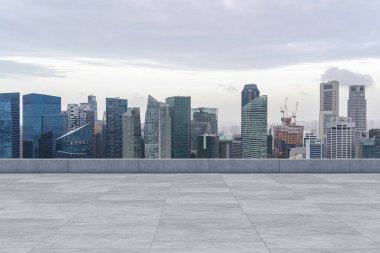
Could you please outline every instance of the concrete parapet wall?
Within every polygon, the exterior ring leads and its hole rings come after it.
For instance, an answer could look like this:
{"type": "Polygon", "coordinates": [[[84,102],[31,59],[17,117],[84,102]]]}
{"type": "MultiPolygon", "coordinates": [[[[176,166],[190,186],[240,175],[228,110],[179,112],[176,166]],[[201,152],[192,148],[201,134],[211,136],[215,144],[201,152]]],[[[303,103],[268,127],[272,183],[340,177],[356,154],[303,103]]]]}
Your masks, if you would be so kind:
{"type": "Polygon", "coordinates": [[[155,160],[149,159],[5,159],[0,161],[0,173],[380,173],[380,159],[338,160],[304,160],[270,159],[265,160],[251,159],[159,159],[155,160]]]}

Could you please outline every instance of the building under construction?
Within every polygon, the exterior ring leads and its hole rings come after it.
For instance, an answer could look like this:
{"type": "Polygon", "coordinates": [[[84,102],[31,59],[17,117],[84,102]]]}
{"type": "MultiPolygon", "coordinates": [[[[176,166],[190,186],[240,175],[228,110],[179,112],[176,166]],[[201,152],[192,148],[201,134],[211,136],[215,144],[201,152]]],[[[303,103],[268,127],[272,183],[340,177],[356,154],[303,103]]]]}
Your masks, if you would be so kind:
{"type": "Polygon", "coordinates": [[[285,102],[285,107],[281,109],[282,116],[281,120],[282,124],[280,125],[276,125],[272,126],[273,136],[273,154],[274,158],[289,158],[289,152],[291,148],[299,147],[303,147],[303,138],[304,126],[296,125],[296,116],[298,105],[298,101],[297,103],[295,112],[289,117],[287,116],[287,112],[286,99],[285,102]]]}

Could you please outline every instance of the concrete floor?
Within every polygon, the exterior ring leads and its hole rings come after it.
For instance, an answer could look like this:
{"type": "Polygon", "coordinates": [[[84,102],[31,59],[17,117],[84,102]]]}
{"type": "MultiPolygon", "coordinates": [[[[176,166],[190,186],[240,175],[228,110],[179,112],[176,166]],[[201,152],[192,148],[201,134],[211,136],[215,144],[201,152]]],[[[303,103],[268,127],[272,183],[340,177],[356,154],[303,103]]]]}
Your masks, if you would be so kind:
{"type": "Polygon", "coordinates": [[[380,252],[380,174],[0,174],[0,252],[19,253],[70,253],[87,252],[110,253],[126,252],[131,253],[150,252],[154,253],[227,252],[245,253],[250,252],[294,253],[321,252],[380,252]]]}

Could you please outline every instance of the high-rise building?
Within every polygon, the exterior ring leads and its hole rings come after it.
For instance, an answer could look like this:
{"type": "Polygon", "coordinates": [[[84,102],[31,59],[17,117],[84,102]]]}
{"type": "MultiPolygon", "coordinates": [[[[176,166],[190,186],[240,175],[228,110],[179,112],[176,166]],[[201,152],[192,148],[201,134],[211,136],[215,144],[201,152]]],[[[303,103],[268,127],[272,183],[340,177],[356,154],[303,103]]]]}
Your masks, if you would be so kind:
{"type": "Polygon", "coordinates": [[[209,134],[205,134],[202,136],[198,136],[198,140],[197,157],[200,158],[219,158],[219,136],[214,134],[210,135],[209,134]]]}
{"type": "Polygon", "coordinates": [[[128,99],[112,98],[106,98],[106,158],[123,158],[123,140],[122,136],[123,132],[122,120],[122,116],[128,109],[128,99]]]}
{"type": "Polygon", "coordinates": [[[241,93],[241,106],[242,108],[251,101],[256,98],[260,97],[260,92],[256,84],[249,84],[245,85],[241,93]]]}
{"type": "Polygon", "coordinates": [[[320,101],[319,124],[319,139],[323,139],[326,138],[326,124],[330,122],[330,118],[339,116],[339,81],[328,81],[330,82],[320,84],[320,101]]]}
{"type": "Polygon", "coordinates": [[[362,140],[362,149],[361,147],[362,153],[362,158],[365,159],[369,158],[378,159],[380,158],[380,135],[375,135],[366,140],[362,140]]]}
{"type": "Polygon", "coordinates": [[[198,140],[198,136],[206,134],[218,134],[218,108],[208,108],[202,107],[200,108],[192,108],[191,111],[191,153],[193,157],[196,157],[197,150],[198,146],[197,142],[198,140]]]}
{"type": "Polygon", "coordinates": [[[303,147],[304,145],[303,134],[304,130],[304,126],[297,125],[295,122],[292,122],[292,117],[282,117],[282,125],[275,125],[272,127],[273,131],[274,147],[274,158],[289,158],[290,154],[289,153],[292,148],[303,147]]]}
{"type": "Polygon", "coordinates": [[[348,107],[347,116],[351,118],[354,123],[355,121],[355,141],[354,148],[355,158],[361,158],[361,141],[367,138],[367,112],[365,94],[365,85],[354,85],[349,87],[349,98],[347,103],[348,107]]]}
{"type": "Polygon", "coordinates": [[[191,114],[190,116],[191,108],[191,97],[177,96],[166,98],[166,104],[170,105],[171,127],[171,158],[190,158],[190,122],[191,114]]]}
{"type": "Polygon", "coordinates": [[[93,143],[92,145],[93,137],[92,128],[91,124],[87,124],[71,131],[56,139],[56,143],[57,157],[60,158],[92,158],[92,149],[93,143]]]}
{"type": "Polygon", "coordinates": [[[127,112],[123,114],[123,158],[143,158],[143,148],[141,134],[141,129],[140,108],[128,108],[127,112]]]}
{"type": "Polygon", "coordinates": [[[323,143],[321,140],[315,139],[311,138],[313,139],[307,139],[305,140],[306,154],[306,159],[322,159],[323,157],[323,143]]]}
{"type": "Polygon", "coordinates": [[[227,159],[231,158],[232,148],[232,140],[230,139],[219,139],[219,158],[222,158],[227,159]]]}
{"type": "Polygon", "coordinates": [[[306,144],[307,140],[310,140],[311,143],[317,140],[317,138],[316,133],[315,135],[313,131],[310,132],[305,132],[304,135],[304,145],[306,148],[306,144]]]}
{"type": "Polygon", "coordinates": [[[241,134],[242,140],[242,158],[266,158],[267,144],[267,96],[258,96],[261,94],[258,90],[256,85],[245,85],[245,86],[242,92],[242,107],[241,120],[242,118],[241,126],[242,130],[241,134]]]}
{"type": "Polygon", "coordinates": [[[371,138],[375,136],[380,136],[380,129],[370,129],[369,132],[369,138],[371,138]]]}
{"type": "Polygon", "coordinates": [[[242,148],[241,135],[234,135],[232,141],[231,150],[231,154],[230,158],[233,159],[241,159],[242,157],[242,148]]]}
{"type": "Polygon", "coordinates": [[[97,105],[96,96],[90,95],[88,96],[88,100],[89,110],[90,110],[94,112],[94,117],[96,122],[98,120],[98,116],[97,105]]]}
{"type": "Polygon", "coordinates": [[[20,158],[20,93],[0,93],[0,158],[20,158]]]}
{"type": "Polygon", "coordinates": [[[350,158],[354,158],[354,154],[355,132],[354,134],[355,124],[351,118],[343,117],[335,117],[330,119],[330,122],[326,126],[326,139],[325,143],[326,147],[326,153],[325,151],[326,158],[331,159],[350,158]]]}
{"type": "Polygon", "coordinates": [[[95,140],[94,149],[94,157],[97,158],[106,158],[106,150],[105,152],[106,146],[106,127],[105,123],[106,121],[105,116],[105,112],[102,119],[103,120],[98,120],[95,122],[94,131],[94,142],[95,140]]]}
{"type": "Polygon", "coordinates": [[[69,132],[76,129],[80,127],[80,105],[78,104],[68,104],[67,107],[66,115],[67,119],[65,120],[67,125],[66,130],[66,132],[69,132]]]}
{"type": "Polygon", "coordinates": [[[171,158],[171,122],[169,105],[158,101],[149,95],[147,105],[147,109],[145,117],[144,132],[144,138],[145,158],[171,158]]]}
{"type": "Polygon", "coordinates": [[[50,158],[55,156],[55,140],[64,133],[63,125],[63,116],[61,112],[61,98],[59,97],[40,94],[29,94],[23,96],[23,158],[50,158]]]}

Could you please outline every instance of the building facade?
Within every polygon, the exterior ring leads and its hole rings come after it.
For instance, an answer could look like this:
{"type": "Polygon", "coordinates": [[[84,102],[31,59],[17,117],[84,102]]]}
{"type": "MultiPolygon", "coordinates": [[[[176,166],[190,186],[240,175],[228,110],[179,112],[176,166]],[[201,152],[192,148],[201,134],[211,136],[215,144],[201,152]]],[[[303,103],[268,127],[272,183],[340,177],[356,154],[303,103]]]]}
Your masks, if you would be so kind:
{"type": "Polygon", "coordinates": [[[141,129],[140,108],[128,108],[127,112],[123,116],[123,158],[143,158],[143,147],[141,133],[141,129]]]}
{"type": "Polygon", "coordinates": [[[191,111],[191,156],[195,158],[197,154],[198,142],[198,136],[206,134],[218,134],[218,108],[210,108],[202,107],[200,108],[192,108],[191,111]]]}
{"type": "Polygon", "coordinates": [[[219,136],[214,134],[210,135],[209,134],[205,134],[202,136],[198,136],[198,145],[197,152],[198,158],[205,158],[214,159],[219,158],[219,136]]]}
{"type": "Polygon", "coordinates": [[[339,81],[328,81],[330,82],[320,84],[320,101],[319,124],[319,139],[323,139],[326,138],[326,125],[330,122],[330,118],[339,116],[339,81]]]}
{"type": "Polygon", "coordinates": [[[64,133],[64,120],[61,111],[61,98],[59,97],[40,94],[28,94],[23,96],[23,158],[51,158],[55,156],[55,140],[64,133]]]}
{"type": "Polygon", "coordinates": [[[0,93],[0,158],[20,158],[21,154],[20,153],[20,93],[0,93]]]}
{"type": "Polygon", "coordinates": [[[219,139],[219,158],[226,159],[227,159],[231,158],[232,152],[232,140],[230,139],[219,139]]]}
{"type": "Polygon", "coordinates": [[[306,139],[305,143],[306,151],[306,159],[322,159],[323,157],[323,144],[322,140],[314,139],[306,139]]]}
{"type": "Polygon", "coordinates": [[[166,104],[170,105],[171,129],[171,158],[190,158],[190,150],[191,146],[190,139],[190,132],[191,108],[191,97],[177,96],[166,98],[166,104]]]}
{"type": "Polygon", "coordinates": [[[242,105],[241,120],[242,118],[241,127],[242,149],[242,158],[266,158],[267,154],[267,96],[256,97],[260,94],[256,86],[246,85],[242,92],[242,105]],[[247,98],[253,99],[248,102],[247,98]]]}
{"type": "Polygon", "coordinates": [[[147,105],[147,109],[145,117],[144,132],[144,149],[145,158],[155,159],[158,158],[171,158],[171,125],[170,108],[167,104],[157,101],[156,99],[149,95],[147,105]]]}
{"type": "Polygon", "coordinates": [[[241,135],[234,135],[232,140],[231,149],[231,153],[230,158],[233,159],[241,159],[242,157],[242,146],[241,135]]]}
{"type": "Polygon", "coordinates": [[[291,122],[293,118],[289,117],[290,118],[282,118],[282,125],[276,125],[272,126],[273,133],[274,151],[274,155],[273,153],[274,158],[289,158],[290,153],[289,153],[291,149],[304,146],[304,141],[303,137],[304,127],[291,122]]]}
{"type": "Polygon", "coordinates": [[[354,148],[355,158],[361,158],[361,142],[367,138],[367,105],[365,97],[365,85],[354,85],[349,87],[349,98],[347,104],[347,116],[351,118],[354,123],[355,121],[355,141],[354,148]]]}
{"type": "Polygon", "coordinates": [[[91,143],[93,140],[92,136],[93,136],[91,124],[87,124],[65,134],[57,139],[56,142],[57,158],[92,158],[92,148],[93,144],[91,143]]]}
{"type": "Polygon", "coordinates": [[[331,118],[330,122],[326,126],[326,137],[325,142],[326,150],[325,154],[327,159],[340,159],[344,158],[347,159],[354,158],[355,131],[355,124],[351,118],[343,117],[334,117],[336,118],[331,118]]]}
{"type": "Polygon", "coordinates": [[[362,149],[361,147],[362,153],[362,158],[364,159],[368,159],[370,158],[375,159],[379,159],[380,157],[380,135],[376,135],[366,140],[362,140],[362,149]]]}
{"type": "Polygon", "coordinates": [[[128,99],[112,98],[106,98],[106,158],[123,158],[123,141],[122,134],[123,136],[122,116],[128,109],[128,99]]]}

